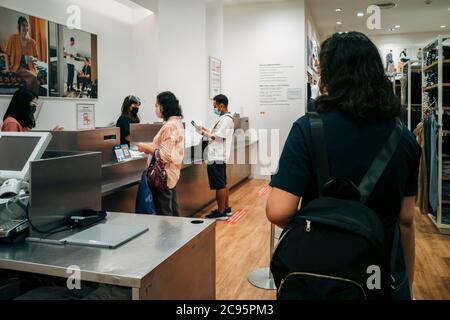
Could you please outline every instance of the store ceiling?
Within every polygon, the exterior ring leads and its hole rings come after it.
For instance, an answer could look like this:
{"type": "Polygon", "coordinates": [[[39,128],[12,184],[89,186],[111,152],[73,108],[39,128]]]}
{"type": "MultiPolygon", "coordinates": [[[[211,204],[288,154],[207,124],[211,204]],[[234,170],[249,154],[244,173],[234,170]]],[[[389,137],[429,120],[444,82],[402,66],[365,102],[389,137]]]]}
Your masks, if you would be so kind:
{"type": "Polygon", "coordinates": [[[306,0],[321,37],[325,37],[339,31],[350,31],[354,30],[363,32],[370,35],[398,34],[424,32],[441,32],[446,34],[450,34],[450,0],[435,0],[431,1],[419,0],[335,0],[306,0]],[[368,16],[367,12],[368,5],[391,2],[398,4],[395,8],[382,10],[382,29],[372,31],[367,28],[366,23],[368,16]],[[365,12],[365,17],[357,17],[357,12],[365,12]],[[343,12],[336,12],[336,8],[342,8],[343,12]],[[429,6],[424,2],[432,2],[429,6]],[[342,22],[342,25],[337,25],[338,21],[342,22]],[[401,28],[395,29],[396,24],[401,28]],[[389,31],[392,27],[395,31],[389,31]],[[440,28],[445,25],[447,28],[440,28]]]}
{"type": "Polygon", "coordinates": [[[289,0],[224,0],[224,4],[227,5],[242,4],[259,3],[280,2],[287,1],[289,0]]]}

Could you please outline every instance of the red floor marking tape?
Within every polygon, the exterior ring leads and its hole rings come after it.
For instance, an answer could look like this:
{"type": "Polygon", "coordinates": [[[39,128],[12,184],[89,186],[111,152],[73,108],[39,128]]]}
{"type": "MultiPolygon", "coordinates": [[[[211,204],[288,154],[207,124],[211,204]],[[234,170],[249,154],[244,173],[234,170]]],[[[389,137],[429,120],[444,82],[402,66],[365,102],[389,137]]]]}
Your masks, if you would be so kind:
{"type": "Polygon", "coordinates": [[[258,196],[262,196],[268,194],[266,193],[270,192],[271,188],[268,184],[267,186],[261,187],[261,188],[257,193],[258,196]]]}
{"type": "Polygon", "coordinates": [[[231,216],[229,216],[228,220],[225,221],[225,224],[229,224],[233,218],[237,216],[237,215],[241,213],[242,209],[240,209],[234,212],[233,213],[231,216]]]}
{"type": "Polygon", "coordinates": [[[242,214],[243,210],[241,209],[232,216],[229,218],[228,223],[232,223],[233,222],[242,214]]]}
{"type": "Polygon", "coordinates": [[[242,210],[240,214],[233,220],[231,224],[235,225],[236,224],[246,216],[248,212],[245,208],[244,210],[242,210]]]}

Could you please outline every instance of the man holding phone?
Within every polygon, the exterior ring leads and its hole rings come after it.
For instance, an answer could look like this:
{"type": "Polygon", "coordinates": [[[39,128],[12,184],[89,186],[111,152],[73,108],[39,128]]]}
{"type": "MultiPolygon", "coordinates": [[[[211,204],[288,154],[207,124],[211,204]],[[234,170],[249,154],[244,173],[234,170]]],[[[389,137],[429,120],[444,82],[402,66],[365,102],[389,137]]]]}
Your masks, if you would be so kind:
{"type": "Polygon", "coordinates": [[[218,209],[211,212],[206,218],[222,220],[227,220],[232,211],[229,205],[229,190],[227,186],[227,172],[226,163],[230,156],[234,130],[234,121],[232,116],[228,110],[229,99],[224,95],[219,95],[214,98],[214,112],[219,118],[210,132],[206,127],[198,128],[199,133],[208,138],[209,143],[207,149],[207,154],[208,166],[207,166],[209,182],[211,190],[215,190],[218,209]]]}

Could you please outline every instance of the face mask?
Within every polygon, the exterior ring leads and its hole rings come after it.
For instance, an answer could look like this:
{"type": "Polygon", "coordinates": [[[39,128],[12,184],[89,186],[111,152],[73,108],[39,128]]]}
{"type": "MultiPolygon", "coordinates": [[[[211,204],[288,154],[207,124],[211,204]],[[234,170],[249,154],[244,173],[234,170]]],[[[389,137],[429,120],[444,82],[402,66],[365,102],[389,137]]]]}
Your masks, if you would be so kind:
{"type": "Polygon", "coordinates": [[[131,111],[131,113],[135,116],[137,116],[139,112],[139,108],[133,108],[131,111]]]}
{"type": "Polygon", "coordinates": [[[221,112],[216,108],[214,108],[214,114],[220,116],[221,114],[221,112]]]}
{"type": "Polygon", "coordinates": [[[31,114],[34,115],[37,110],[37,105],[36,103],[32,103],[30,104],[31,114]]]}

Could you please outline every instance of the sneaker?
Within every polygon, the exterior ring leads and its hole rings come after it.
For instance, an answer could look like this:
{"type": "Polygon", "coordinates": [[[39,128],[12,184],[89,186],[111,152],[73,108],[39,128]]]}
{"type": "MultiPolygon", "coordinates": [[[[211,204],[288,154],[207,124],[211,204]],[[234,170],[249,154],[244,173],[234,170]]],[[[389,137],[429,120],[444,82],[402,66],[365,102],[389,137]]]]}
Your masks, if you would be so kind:
{"type": "Polygon", "coordinates": [[[220,212],[216,210],[214,211],[205,217],[208,219],[224,220],[227,220],[228,218],[228,214],[227,216],[226,210],[224,213],[220,213],[220,212]]]}
{"type": "Polygon", "coordinates": [[[226,210],[226,212],[228,216],[232,216],[233,214],[232,208],[230,207],[229,206],[226,210]]]}

